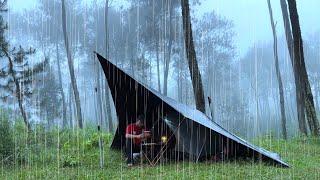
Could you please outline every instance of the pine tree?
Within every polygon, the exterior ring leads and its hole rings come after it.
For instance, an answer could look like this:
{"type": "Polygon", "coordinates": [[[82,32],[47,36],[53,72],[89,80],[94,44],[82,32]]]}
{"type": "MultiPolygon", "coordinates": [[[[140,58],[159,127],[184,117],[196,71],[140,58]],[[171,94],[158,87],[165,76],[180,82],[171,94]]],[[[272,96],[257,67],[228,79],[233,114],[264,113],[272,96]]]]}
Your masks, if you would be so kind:
{"type": "MultiPolygon", "coordinates": [[[[20,111],[25,124],[29,132],[31,131],[31,126],[28,120],[27,113],[25,107],[25,100],[33,95],[33,91],[31,85],[34,81],[34,75],[41,73],[44,69],[45,64],[47,64],[48,60],[47,58],[43,61],[34,65],[31,65],[28,58],[31,55],[35,54],[35,49],[30,48],[26,50],[20,46],[18,48],[14,47],[11,48],[9,43],[6,39],[6,31],[8,27],[1,14],[0,17],[0,57],[3,64],[2,69],[0,69],[0,78],[3,83],[1,83],[0,88],[4,93],[1,93],[1,98],[3,102],[9,102],[10,100],[17,99],[20,111]]],[[[0,12],[2,13],[6,12],[6,6],[7,0],[0,1],[0,12]]]]}
{"type": "MultiPolygon", "coordinates": [[[[54,125],[54,120],[64,114],[60,114],[62,107],[63,103],[62,102],[62,98],[58,82],[56,79],[52,70],[52,67],[48,66],[44,75],[43,76],[43,81],[45,81],[45,83],[39,83],[39,85],[36,85],[37,90],[39,95],[40,113],[41,116],[46,118],[49,127],[53,127],[51,126],[54,125]]],[[[64,122],[63,120],[63,125],[65,125],[64,122]]]]}

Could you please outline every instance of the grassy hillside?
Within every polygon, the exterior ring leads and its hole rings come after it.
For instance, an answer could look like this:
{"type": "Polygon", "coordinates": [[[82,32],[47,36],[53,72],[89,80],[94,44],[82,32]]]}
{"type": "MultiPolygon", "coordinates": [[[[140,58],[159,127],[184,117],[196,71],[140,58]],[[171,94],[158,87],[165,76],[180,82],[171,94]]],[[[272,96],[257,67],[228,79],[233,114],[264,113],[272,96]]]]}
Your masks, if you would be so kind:
{"type": "MultiPolygon", "coordinates": [[[[279,153],[283,159],[291,165],[291,168],[280,168],[248,161],[243,161],[219,163],[207,163],[173,162],[153,167],[146,165],[131,168],[127,168],[122,154],[118,152],[112,151],[108,148],[105,148],[105,167],[100,169],[99,164],[98,135],[92,130],[72,132],[69,131],[63,132],[57,131],[41,134],[40,131],[31,138],[31,143],[16,150],[14,158],[9,162],[1,162],[0,179],[104,179],[148,179],[152,178],[161,179],[204,179],[208,178],[215,179],[274,179],[320,179],[320,144],[319,140],[303,138],[292,139],[288,141],[278,140],[268,137],[258,139],[255,143],[269,150],[279,153]]],[[[104,134],[105,146],[109,144],[111,139],[110,135],[104,134]]]]}

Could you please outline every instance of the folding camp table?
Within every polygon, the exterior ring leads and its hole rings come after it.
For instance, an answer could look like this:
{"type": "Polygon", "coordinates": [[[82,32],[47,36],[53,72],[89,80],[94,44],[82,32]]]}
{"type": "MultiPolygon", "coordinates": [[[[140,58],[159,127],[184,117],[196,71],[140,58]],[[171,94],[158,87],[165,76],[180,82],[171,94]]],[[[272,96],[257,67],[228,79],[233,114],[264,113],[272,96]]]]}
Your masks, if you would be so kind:
{"type": "Polygon", "coordinates": [[[163,155],[167,148],[167,144],[165,143],[145,143],[141,144],[141,151],[142,157],[144,157],[148,162],[151,166],[155,166],[162,158],[163,160],[163,155]],[[155,149],[159,149],[159,151],[156,151],[158,153],[154,154],[153,154],[155,151],[155,150],[155,149]]]}

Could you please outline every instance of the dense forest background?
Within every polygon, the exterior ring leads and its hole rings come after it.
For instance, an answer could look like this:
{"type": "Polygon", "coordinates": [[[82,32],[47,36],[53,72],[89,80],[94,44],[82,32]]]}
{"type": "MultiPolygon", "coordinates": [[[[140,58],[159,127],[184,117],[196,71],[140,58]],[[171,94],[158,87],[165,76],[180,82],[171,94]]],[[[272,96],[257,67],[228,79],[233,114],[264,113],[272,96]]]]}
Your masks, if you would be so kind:
{"type": "MultiPolygon", "coordinates": [[[[243,1],[227,0],[19,0],[0,0],[0,179],[133,179],[137,178],[178,179],[255,179],[259,178],[278,179],[320,179],[319,129],[320,101],[320,26],[318,22],[320,1],[316,0],[249,0],[243,1]],[[190,135],[179,130],[172,141],[167,137],[169,133],[162,130],[160,143],[144,143],[139,147],[165,147],[164,152],[156,155],[159,159],[154,163],[141,158],[135,167],[127,163],[123,153],[110,148],[119,121],[128,122],[135,119],[134,115],[124,120],[117,117],[115,104],[125,102],[114,102],[103,72],[95,53],[99,53],[143,84],[179,102],[197,110],[187,109],[206,119],[200,122],[210,130],[210,138],[191,118],[185,128],[190,135]],[[177,145],[184,140],[182,151],[175,149],[167,150],[169,141],[177,145]],[[187,147],[199,149],[195,163],[190,160],[196,156],[188,151],[187,147]],[[223,128],[242,138],[227,136],[223,128]],[[279,168],[274,161],[285,165],[291,168],[279,168]],[[210,147],[200,161],[200,155],[210,147]]],[[[172,123],[165,118],[163,125],[172,123]]],[[[182,113],[183,119],[179,123],[189,118],[182,113]]],[[[161,136],[152,132],[153,136],[161,136]]]]}
{"type": "MultiPolygon", "coordinates": [[[[41,72],[32,74],[30,83],[22,84],[22,88],[30,91],[23,104],[27,113],[28,121],[32,124],[42,123],[48,128],[55,126],[76,128],[79,116],[77,108],[82,108],[81,116],[85,125],[96,125],[102,118],[104,130],[114,132],[117,121],[113,102],[100,66],[94,56],[94,51],[100,53],[142,82],[168,96],[182,103],[195,107],[193,92],[185,49],[180,3],[176,1],[158,1],[142,0],[134,3],[130,1],[65,1],[66,33],[63,29],[61,1],[55,0],[39,0],[34,7],[18,11],[10,10],[4,14],[4,18],[8,23],[8,31],[7,36],[12,46],[35,49],[33,54],[25,58],[29,68],[40,63],[43,67],[41,72]],[[70,76],[68,58],[72,59],[77,88],[79,92],[79,100],[74,96],[72,82],[70,76]],[[66,52],[64,34],[68,36],[69,48],[66,52]],[[81,103],[81,107],[77,107],[77,100],[81,103]]],[[[235,42],[236,36],[243,36],[234,31],[234,22],[213,11],[206,13],[199,13],[194,10],[201,6],[202,2],[191,1],[193,34],[199,67],[202,75],[205,97],[211,97],[212,103],[211,108],[206,101],[206,112],[208,116],[213,115],[213,119],[227,129],[247,139],[258,135],[271,134],[277,137],[281,135],[281,119],[278,82],[274,62],[273,41],[255,42],[248,51],[240,54],[235,42]]],[[[298,126],[295,95],[295,85],[292,67],[285,39],[285,34],[278,34],[279,64],[283,83],[285,109],[288,133],[291,137],[298,133],[298,126]]],[[[319,98],[320,86],[318,82],[320,65],[319,60],[319,33],[309,33],[304,38],[304,45],[306,64],[317,113],[319,110],[319,98]]],[[[17,99],[9,93],[2,89],[2,109],[6,110],[13,119],[21,117],[17,99]]],[[[276,29],[283,29],[282,19],[278,19],[276,29]]],[[[6,87],[5,79],[0,86],[6,87]]]]}

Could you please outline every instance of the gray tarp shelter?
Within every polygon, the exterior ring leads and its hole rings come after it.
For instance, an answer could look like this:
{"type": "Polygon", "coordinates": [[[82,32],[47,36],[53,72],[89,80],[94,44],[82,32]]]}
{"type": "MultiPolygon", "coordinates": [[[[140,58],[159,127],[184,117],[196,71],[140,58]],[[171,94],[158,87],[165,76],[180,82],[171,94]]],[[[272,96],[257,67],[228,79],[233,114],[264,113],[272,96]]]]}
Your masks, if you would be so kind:
{"type": "Polygon", "coordinates": [[[136,117],[142,113],[146,115],[146,127],[150,128],[161,119],[170,129],[173,134],[175,141],[173,151],[186,155],[190,160],[197,161],[209,158],[221,152],[227,148],[229,153],[236,158],[252,159],[267,162],[284,167],[290,166],[281,159],[278,154],[270,152],[254,145],[229,132],[219,125],[211,120],[208,116],[197,110],[187,106],[161,94],[157,91],[145,85],[132,77],[123,70],[97,53],[98,59],[103,69],[109,86],[114,103],[118,119],[118,126],[112,143],[111,148],[120,150],[124,149],[125,141],[125,130],[127,125],[135,121],[136,117]]]}

